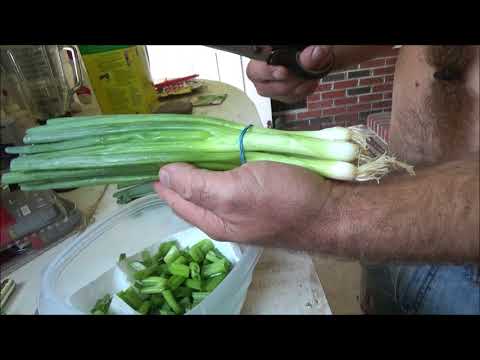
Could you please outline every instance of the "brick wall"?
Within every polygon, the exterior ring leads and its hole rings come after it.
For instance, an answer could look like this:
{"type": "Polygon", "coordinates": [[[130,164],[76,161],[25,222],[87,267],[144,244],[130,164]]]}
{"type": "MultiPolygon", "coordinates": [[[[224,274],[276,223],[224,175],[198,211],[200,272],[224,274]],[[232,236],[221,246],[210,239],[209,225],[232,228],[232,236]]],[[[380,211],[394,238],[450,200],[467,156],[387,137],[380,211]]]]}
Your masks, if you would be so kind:
{"type": "Polygon", "coordinates": [[[299,109],[273,112],[276,128],[295,130],[316,130],[334,126],[349,126],[366,123],[368,115],[375,113],[390,112],[395,65],[397,57],[396,50],[392,50],[392,53],[385,57],[373,59],[340,72],[332,73],[320,81],[316,90],[299,109]]]}

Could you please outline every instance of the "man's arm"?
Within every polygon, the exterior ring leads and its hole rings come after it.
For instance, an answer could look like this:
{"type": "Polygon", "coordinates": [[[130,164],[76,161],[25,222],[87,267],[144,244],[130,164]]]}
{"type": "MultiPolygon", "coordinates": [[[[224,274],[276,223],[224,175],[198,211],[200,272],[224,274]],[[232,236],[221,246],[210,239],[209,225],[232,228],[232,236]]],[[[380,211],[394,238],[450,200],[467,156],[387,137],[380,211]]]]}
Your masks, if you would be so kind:
{"type": "Polygon", "coordinates": [[[313,230],[313,237],[317,239],[319,248],[336,255],[347,256],[374,261],[394,260],[405,261],[428,261],[457,263],[480,262],[479,205],[479,164],[478,156],[474,159],[455,161],[418,170],[416,176],[393,176],[386,178],[379,184],[349,184],[339,183],[333,186],[331,195],[325,204],[320,221],[313,230]]]}
{"type": "Polygon", "coordinates": [[[479,162],[472,159],[452,162],[417,170],[417,176],[395,174],[384,178],[380,184],[370,183],[355,184],[324,180],[312,172],[293,166],[268,162],[248,163],[232,171],[216,172],[197,169],[190,165],[180,164],[164,166],[160,172],[160,182],[155,185],[158,193],[179,216],[218,240],[246,243],[263,246],[310,250],[342,257],[349,257],[377,262],[389,260],[447,262],[453,263],[480,262],[479,241],[479,162]]]}

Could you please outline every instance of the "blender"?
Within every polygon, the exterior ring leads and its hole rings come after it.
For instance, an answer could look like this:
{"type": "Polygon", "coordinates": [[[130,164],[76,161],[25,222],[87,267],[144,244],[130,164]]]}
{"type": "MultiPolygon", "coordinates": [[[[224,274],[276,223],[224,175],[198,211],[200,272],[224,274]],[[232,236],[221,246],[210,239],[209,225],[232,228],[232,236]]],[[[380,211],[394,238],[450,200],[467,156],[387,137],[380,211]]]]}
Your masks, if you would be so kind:
{"type": "Polygon", "coordinates": [[[7,114],[15,114],[23,106],[28,113],[41,124],[50,118],[68,116],[75,92],[82,86],[83,79],[79,64],[79,56],[75,47],[68,45],[8,45],[0,47],[0,65],[8,80],[18,83],[19,90],[14,101],[10,94],[6,94],[5,106],[1,105],[7,114]],[[65,58],[66,52],[70,53],[71,62],[73,69],[73,84],[68,81],[64,67],[66,63],[65,58]],[[18,97],[18,93],[23,94],[18,97]]]}

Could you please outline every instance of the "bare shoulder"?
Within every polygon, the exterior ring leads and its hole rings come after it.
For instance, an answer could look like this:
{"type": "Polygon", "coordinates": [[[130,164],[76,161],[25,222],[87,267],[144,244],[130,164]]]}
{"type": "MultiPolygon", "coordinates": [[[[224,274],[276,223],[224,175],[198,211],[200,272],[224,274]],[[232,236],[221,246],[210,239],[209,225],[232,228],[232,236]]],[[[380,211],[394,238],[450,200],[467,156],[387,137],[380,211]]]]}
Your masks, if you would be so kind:
{"type": "Polygon", "coordinates": [[[479,119],[479,90],[480,46],[404,46],[400,51],[395,75],[390,140],[392,150],[405,160],[417,164],[438,162],[463,157],[468,153],[479,151],[479,119]]]}

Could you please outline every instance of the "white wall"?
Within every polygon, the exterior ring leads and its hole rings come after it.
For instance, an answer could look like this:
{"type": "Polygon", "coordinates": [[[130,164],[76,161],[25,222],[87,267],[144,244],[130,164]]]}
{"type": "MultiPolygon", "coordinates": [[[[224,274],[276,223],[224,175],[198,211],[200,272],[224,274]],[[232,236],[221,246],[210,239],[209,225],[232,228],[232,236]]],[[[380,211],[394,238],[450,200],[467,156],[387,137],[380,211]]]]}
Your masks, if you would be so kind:
{"type": "Polygon", "coordinates": [[[230,53],[199,45],[147,45],[150,63],[152,78],[155,83],[168,79],[186,76],[194,74],[199,74],[201,79],[220,81],[236,87],[245,92],[255,105],[264,126],[271,120],[272,116],[270,99],[258,95],[253,84],[246,75],[246,69],[249,59],[230,53]]]}

